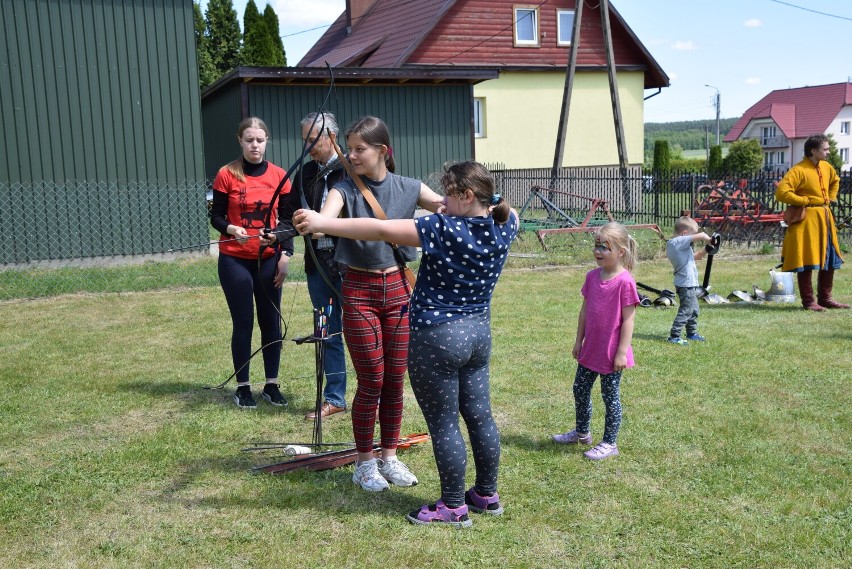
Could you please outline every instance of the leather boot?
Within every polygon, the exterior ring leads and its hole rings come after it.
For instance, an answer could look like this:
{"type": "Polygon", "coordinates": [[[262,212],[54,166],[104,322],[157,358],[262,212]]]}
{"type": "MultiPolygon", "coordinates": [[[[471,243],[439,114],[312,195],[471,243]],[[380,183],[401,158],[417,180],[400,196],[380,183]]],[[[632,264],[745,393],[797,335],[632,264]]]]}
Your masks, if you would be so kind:
{"type": "Polygon", "coordinates": [[[807,270],[796,273],[802,305],[804,309],[815,311],[824,311],[825,309],[816,302],[814,298],[812,283],[812,270],[807,270]]]}
{"type": "Polygon", "coordinates": [[[820,270],[818,273],[818,304],[824,308],[835,309],[848,309],[849,305],[837,302],[832,299],[833,280],[834,270],[820,270]]]}

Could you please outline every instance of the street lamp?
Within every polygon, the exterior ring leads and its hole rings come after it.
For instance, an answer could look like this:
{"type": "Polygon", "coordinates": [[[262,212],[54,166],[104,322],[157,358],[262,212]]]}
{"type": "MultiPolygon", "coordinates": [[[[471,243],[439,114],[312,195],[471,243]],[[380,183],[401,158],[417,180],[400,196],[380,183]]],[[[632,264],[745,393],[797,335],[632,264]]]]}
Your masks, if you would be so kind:
{"type": "Polygon", "coordinates": [[[716,94],[714,104],[716,112],[716,146],[720,145],[720,93],[718,88],[709,84],[705,84],[705,88],[706,87],[712,88],[716,90],[716,94]]]}

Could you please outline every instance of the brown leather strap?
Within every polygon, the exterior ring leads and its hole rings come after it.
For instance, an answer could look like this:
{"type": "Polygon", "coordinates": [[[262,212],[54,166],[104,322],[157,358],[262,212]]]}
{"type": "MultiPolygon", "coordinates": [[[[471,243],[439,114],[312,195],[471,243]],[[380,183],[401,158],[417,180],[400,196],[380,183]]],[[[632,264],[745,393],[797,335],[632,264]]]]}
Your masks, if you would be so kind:
{"type": "MultiPolygon", "coordinates": [[[[370,189],[366,187],[363,181],[346,158],[329,129],[327,134],[342,165],[361,193],[363,197],[370,206],[376,218],[383,220],[388,219],[385,213],[370,189]]],[[[416,278],[413,272],[405,263],[398,253],[398,244],[390,243],[391,247],[395,250],[395,256],[408,281],[412,291],[416,282],[416,278]]]]}

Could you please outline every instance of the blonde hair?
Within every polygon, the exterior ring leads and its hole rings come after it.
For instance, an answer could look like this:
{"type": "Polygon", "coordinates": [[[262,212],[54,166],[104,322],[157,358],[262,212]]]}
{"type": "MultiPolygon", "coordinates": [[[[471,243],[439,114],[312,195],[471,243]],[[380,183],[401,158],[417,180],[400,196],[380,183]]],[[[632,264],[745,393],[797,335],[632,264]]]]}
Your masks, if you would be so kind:
{"type": "Polygon", "coordinates": [[[632,271],[638,261],[638,246],[636,241],[628,232],[623,224],[616,222],[609,222],[599,228],[595,233],[595,239],[598,241],[604,241],[608,243],[614,253],[622,253],[621,264],[627,271],[632,271]]]}
{"type": "MultiPolygon", "coordinates": [[[[264,121],[257,117],[249,117],[240,122],[237,133],[238,139],[241,139],[244,131],[250,128],[256,128],[264,131],[268,140],[271,136],[268,128],[264,121]]],[[[243,155],[226,165],[228,171],[241,182],[245,182],[245,174],[243,166],[243,155]]]]}
{"type": "Polygon", "coordinates": [[[679,235],[685,230],[689,230],[691,235],[697,233],[699,228],[697,223],[694,219],[689,216],[682,216],[677,219],[675,223],[675,234],[679,235]]]}

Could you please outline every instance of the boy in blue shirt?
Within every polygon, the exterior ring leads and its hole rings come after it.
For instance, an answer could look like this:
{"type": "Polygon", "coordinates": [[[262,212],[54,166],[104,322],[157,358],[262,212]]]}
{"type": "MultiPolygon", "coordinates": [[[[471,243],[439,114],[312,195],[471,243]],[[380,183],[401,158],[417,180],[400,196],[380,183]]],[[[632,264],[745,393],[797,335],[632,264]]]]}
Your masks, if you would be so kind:
{"type": "Polygon", "coordinates": [[[688,345],[688,340],[705,341],[705,338],[698,333],[698,322],[699,310],[698,299],[701,293],[695,261],[700,260],[713,249],[710,243],[713,239],[706,232],[698,232],[698,225],[695,220],[688,216],[682,216],[675,222],[674,237],[667,242],[667,256],[674,268],[674,283],[679,300],[679,307],[667,342],[683,346],[688,345]],[[692,245],[695,241],[704,241],[708,243],[703,250],[693,252],[692,245]],[[686,339],[681,338],[681,329],[686,326],[686,339]]]}

